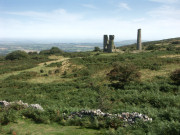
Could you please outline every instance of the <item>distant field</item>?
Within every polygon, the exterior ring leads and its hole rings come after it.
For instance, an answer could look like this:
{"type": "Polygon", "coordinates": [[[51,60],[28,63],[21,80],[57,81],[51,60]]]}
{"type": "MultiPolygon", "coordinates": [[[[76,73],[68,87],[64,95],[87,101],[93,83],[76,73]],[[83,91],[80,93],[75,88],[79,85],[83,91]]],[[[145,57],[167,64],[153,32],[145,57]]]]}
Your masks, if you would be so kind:
{"type": "MultiPolygon", "coordinates": [[[[64,51],[69,52],[79,52],[84,51],[82,52],[88,51],[92,51],[96,46],[101,48],[102,50],[103,46],[103,43],[99,42],[100,43],[44,43],[45,41],[43,43],[39,43],[35,41],[32,41],[32,43],[29,43],[29,41],[14,41],[10,42],[6,41],[0,41],[0,55],[4,55],[9,53],[15,50],[23,50],[27,52],[34,51],[40,52],[38,51],[49,49],[54,46],[58,47],[64,51]]],[[[127,40],[129,41],[125,41],[117,42],[116,44],[117,48],[119,46],[131,44],[137,42],[134,40],[127,40]]]]}

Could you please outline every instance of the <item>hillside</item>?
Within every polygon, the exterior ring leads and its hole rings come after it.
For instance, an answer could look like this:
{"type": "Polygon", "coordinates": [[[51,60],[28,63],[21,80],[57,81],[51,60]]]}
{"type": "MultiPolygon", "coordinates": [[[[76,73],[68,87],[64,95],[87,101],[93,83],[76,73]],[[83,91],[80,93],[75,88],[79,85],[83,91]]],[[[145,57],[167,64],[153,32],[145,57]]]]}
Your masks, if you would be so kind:
{"type": "Polygon", "coordinates": [[[140,52],[135,50],[135,44],[121,47],[119,47],[120,51],[115,53],[91,52],[74,52],[70,53],[64,52],[55,47],[49,50],[41,51],[40,54],[34,53],[30,53],[24,56],[24,52],[19,54],[3,56],[0,57],[0,101],[4,100],[10,102],[22,100],[24,102],[30,104],[40,104],[45,110],[41,111],[33,109],[25,108],[17,104],[6,108],[0,107],[0,134],[62,134],[66,135],[77,134],[91,134],[132,135],[150,134],[165,135],[173,135],[180,134],[180,87],[179,83],[180,55],[180,38],[170,39],[143,43],[143,51],[140,52]],[[67,117],[73,112],[78,112],[82,110],[93,110],[99,109],[104,112],[114,114],[130,113],[135,112],[147,115],[153,121],[144,121],[138,118],[132,125],[122,119],[99,117],[74,117],[72,120],[67,117]],[[21,125],[25,125],[23,129],[21,125]]]}
{"type": "MultiPolygon", "coordinates": [[[[143,50],[149,51],[147,50],[179,50],[180,38],[172,38],[170,39],[166,39],[157,41],[153,41],[143,42],[143,50]]],[[[129,45],[125,45],[121,47],[117,47],[117,48],[122,50],[125,51],[132,51],[136,49],[136,44],[133,44],[129,45]]]]}

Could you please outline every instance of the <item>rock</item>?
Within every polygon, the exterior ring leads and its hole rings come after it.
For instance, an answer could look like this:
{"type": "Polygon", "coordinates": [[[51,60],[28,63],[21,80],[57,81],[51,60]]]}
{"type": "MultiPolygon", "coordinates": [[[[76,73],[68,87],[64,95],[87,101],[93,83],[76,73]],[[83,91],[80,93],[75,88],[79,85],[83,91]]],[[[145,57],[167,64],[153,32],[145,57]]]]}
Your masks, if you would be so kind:
{"type": "Polygon", "coordinates": [[[19,105],[25,107],[23,108],[28,108],[28,107],[43,111],[45,110],[38,104],[34,104],[28,105],[28,103],[24,103],[20,100],[21,101],[14,102],[0,101],[0,106],[4,108],[7,107],[11,107],[13,105],[19,105]]]}
{"type": "Polygon", "coordinates": [[[128,122],[132,122],[133,120],[132,119],[128,119],[128,122]]]}
{"type": "Polygon", "coordinates": [[[9,102],[5,101],[0,101],[0,106],[3,107],[7,107],[9,104],[9,102]]]}
{"type": "Polygon", "coordinates": [[[152,121],[152,118],[150,118],[146,115],[140,114],[142,113],[135,112],[131,113],[127,112],[124,112],[120,114],[115,114],[105,113],[103,112],[99,109],[95,110],[84,110],[77,112],[72,112],[71,115],[67,118],[71,119],[75,117],[76,116],[81,118],[86,116],[97,117],[103,117],[113,119],[120,119],[131,124],[135,123],[136,119],[137,118],[142,119],[144,121],[152,121]]]}
{"type": "Polygon", "coordinates": [[[152,122],[152,118],[148,118],[148,121],[152,122]]]}
{"type": "Polygon", "coordinates": [[[45,110],[38,104],[30,104],[29,107],[35,109],[43,111],[45,110]]]}

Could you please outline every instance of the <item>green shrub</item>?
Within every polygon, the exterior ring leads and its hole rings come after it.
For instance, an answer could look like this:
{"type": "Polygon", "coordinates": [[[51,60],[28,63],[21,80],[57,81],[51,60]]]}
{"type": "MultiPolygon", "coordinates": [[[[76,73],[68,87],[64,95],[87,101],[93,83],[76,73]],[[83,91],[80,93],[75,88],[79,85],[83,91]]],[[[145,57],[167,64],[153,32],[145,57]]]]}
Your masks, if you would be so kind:
{"type": "Polygon", "coordinates": [[[171,122],[174,121],[179,121],[180,123],[179,116],[178,114],[180,114],[180,110],[177,110],[177,109],[173,107],[174,108],[170,107],[166,108],[168,109],[161,111],[163,112],[159,112],[158,117],[162,120],[166,120],[171,122]]]}
{"type": "Polygon", "coordinates": [[[161,64],[159,63],[154,63],[148,66],[150,67],[147,67],[151,70],[157,70],[155,71],[160,70],[161,66],[161,64]]]}
{"type": "Polygon", "coordinates": [[[63,76],[66,77],[67,73],[67,71],[64,71],[63,76]]]}
{"type": "Polygon", "coordinates": [[[8,54],[5,58],[7,60],[17,60],[15,59],[19,60],[22,59],[26,59],[30,56],[24,51],[17,50],[19,51],[15,51],[8,54]]]}
{"type": "Polygon", "coordinates": [[[72,77],[83,77],[91,75],[91,71],[90,70],[86,68],[87,69],[84,68],[79,70],[74,70],[73,72],[75,73],[71,74],[74,76],[72,77]]]}
{"type": "Polygon", "coordinates": [[[48,73],[50,75],[53,73],[52,70],[49,70],[48,73]]]}
{"type": "Polygon", "coordinates": [[[168,84],[167,83],[163,83],[160,87],[159,90],[163,92],[173,92],[177,91],[178,87],[177,89],[177,86],[168,84]]]}
{"type": "Polygon", "coordinates": [[[57,69],[53,72],[56,74],[60,73],[60,69],[57,69]]]}
{"type": "Polygon", "coordinates": [[[160,121],[156,127],[155,126],[154,132],[158,135],[179,135],[180,133],[180,123],[178,122],[173,122],[175,121],[170,122],[166,121],[161,121],[161,123],[160,121]]]}
{"type": "Polygon", "coordinates": [[[92,128],[97,129],[99,128],[99,122],[97,118],[95,116],[91,124],[91,126],[92,128]]]}
{"type": "Polygon", "coordinates": [[[4,110],[0,112],[0,123],[1,125],[5,125],[9,123],[10,122],[16,122],[18,116],[16,111],[12,109],[6,109],[8,110],[4,110]]]}
{"type": "Polygon", "coordinates": [[[180,41],[173,41],[172,44],[180,44],[180,41]]]}
{"type": "Polygon", "coordinates": [[[101,51],[99,47],[94,47],[94,51],[96,52],[100,52],[101,51]]]}
{"type": "Polygon", "coordinates": [[[44,112],[37,110],[31,109],[27,109],[23,111],[22,114],[24,116],[33,120],[37,123],[49,123],[50,121],[48,116],[49,115],[44,112]]]}
{"type": "Polygon", "coordinates": [[[53,47],[49,50],[44,50],[40,51],[40,55],[53,55],[54,53],[54,55],[58,54],[62,54],[64,52],[62,50],[57,47],[53,47]]]}
{"type": "Polygon", "coordinates": [[[131,64],[120,64],[118,63],[114,65],[114,67],[107,75],[111,81],[118,81],[118,85],[121,87],[123,87],[127,84],[134,81],[139,81],[140,77],[141,76],[139,71],[138,70],[135,65],[131,64]]]}
{"type": "Polygon", "coordinates": [[[170,76],[170,77],[176,84],[180,85],[180,69],[176,69],[178,70],[173,71],[170,76]]]}
{"type": "Polygon", "coordinates": [[[107,119],[106,120],[106,125],[112,128],[117,129],[119,127],[121,127],[126,123],[121,120],[116,118],[113,119],[111,118],[107,119]]]}
{"type": "Polygon", "coordinates": [[[28,52],[29,55],[37,55],[39,53],[35,51],[33,52],[28,52]]]}
{"type": "Polygon", "coordinates": [[[169,46],[165,49],[168,51],[172,51],[176,50],[176,47],[172,46],[169,46]]]}
{"type": "Polygon", "coordinates": [[[41,68],[40,73],[44,73],[44,70],[42,69],[41,68]]]}
{"type": "Polygon", "coordinates": [[[58,62],[56,63],[52,63],[46,66],[47,67],[61,67],[62,66],[62,62],[58,62]]]}
{"type": "Polygon", "coordinates": [[[147,46],[146,50],[156,50],[160,49],[160,47],[156,45],[150,45],[148,46],[147,46]]]}
{"type": "Polygon", "coordinates": [[[57,47],[52,47],[50,50],[50,54],[59,54],[63,53],[63,51],[57,47]]]}

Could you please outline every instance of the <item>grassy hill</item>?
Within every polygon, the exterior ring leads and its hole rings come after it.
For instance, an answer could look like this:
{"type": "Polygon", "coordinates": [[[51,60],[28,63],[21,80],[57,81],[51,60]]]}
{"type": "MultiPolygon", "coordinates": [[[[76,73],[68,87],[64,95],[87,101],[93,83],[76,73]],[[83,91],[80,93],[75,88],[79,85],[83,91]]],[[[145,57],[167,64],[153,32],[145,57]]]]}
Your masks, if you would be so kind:
{"type": "MultiPolygon", "coordinates": [[[[179,50],[180,38],[173,38],[171,39],[166,39],[158,41],[153,41],[143,42],[143,50],[147,50],[145,51],[152,50],[179,50]]],[[[117,48],[120,49],[124,51],[132,51],[136,49],[136,44],[131,44],[133,45],[128,45],[120,47],[117,48]]]]}
{"type": "Polygon", "coordinates": [[[44,134],[42,133],[68,135],[73,134],[107,134],[130,135],[156,134],[161,135],[180,134],[180,86],[178,81],[172,79],[172,72],[180,68],[180,38],[170,39],[143,43],[143,51],[140,52],[135,50],[135,45],[120,47],[120,53],[85,52],[67,53],[59,51],[55,51],[47,50],[39,54],[29,53],[28,57],[12,60],[8,60],[3,55],[0,59],[0,100],[13,101],[21,100],[26,103],[33,104],[38,103],[46,110],[42,112],[15,107],[7,109],[0,108],[0,134],[44,134]],[[105,112],[113,113],[132,112],[137,112],[145,114],[152,118],[153,122],[146,122],[138,121],[133,125],[129,125],[125,127],[121,126],[117,120],[111,121],[109,126],[107,120],[99,120],[94,124],[95,121],[90,118],[84,119],[67,120],[63,118],[63,113],[69,114],[72,112],[81,110],[83,109],[100,109],[105,112]],[[26,130],[22,129],[22,123],[26,125],[26,130]]]}

